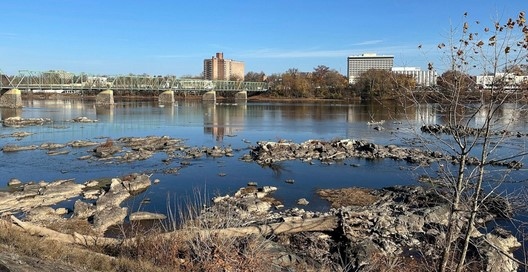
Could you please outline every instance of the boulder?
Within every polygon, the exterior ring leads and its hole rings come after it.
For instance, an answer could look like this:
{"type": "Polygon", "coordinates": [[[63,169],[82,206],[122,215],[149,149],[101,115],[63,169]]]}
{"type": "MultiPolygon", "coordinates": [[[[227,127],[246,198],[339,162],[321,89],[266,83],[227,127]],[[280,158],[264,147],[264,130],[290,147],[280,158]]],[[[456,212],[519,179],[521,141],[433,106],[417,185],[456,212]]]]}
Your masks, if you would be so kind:
{"type": "Polygon", "coordinates": [[[149,220],[163,220],[167,218],[167,216],[163,214],[147,212],[135,212],[129,215],[129,219],[130,221],[149,220]]]}
{"type": "Polygon", "coordinates": [[[123,186],[127,189],[130,194],[137,194],[147,189],[152,184],[150,178],[150,176],[146,175],[140,175],[134,174],[124,178],[122,182],[123,186]]]}
{"type": "Polygon", "coordinates": [[[15,144],[7,144],[9,145],[5,145],[2,149],[3,152],[15,152],[22,151],[35,150],[39,147],[37,145],[21,146],[19,146],[15,144]]]}
{"type": "Polygon", "coordinates": [[[302,198],[298,200],[297,203],[299,205],[304,205],[304,206],[309,204],[309,201],[304,198],[302,198]]]}
{"type": "Polygon", "coordinates": [[[89,117],[82,116],[80,117],[79,117],[72,119],[73,122],[84,123],[90,123],[97,122],[97,120],[93,120],[88,118],[89,117]]]}
{"type": "Polygon", "coordinates": [[[9,186],[17,186],[22,184],[22,183],[19,179],[13,178],[9,180],[7,184],[9,186]]]}
{"type": "Polygon", "coordinates": [[[18,117],[9,117],[3,120],[3,126],[10,127],[23,127],[28,126],[43,125],[47,123],[51,123],[53,121],[49,118],[24,118],[20,117],[16,116],[18,117]]]}

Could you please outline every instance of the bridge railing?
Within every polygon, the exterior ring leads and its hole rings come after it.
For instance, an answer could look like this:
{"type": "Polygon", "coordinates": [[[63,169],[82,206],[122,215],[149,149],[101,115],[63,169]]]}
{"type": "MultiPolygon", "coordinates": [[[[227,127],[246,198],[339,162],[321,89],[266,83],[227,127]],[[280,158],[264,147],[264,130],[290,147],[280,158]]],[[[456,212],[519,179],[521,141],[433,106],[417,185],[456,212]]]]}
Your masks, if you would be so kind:
{"type": "Polygon", "coordinates": [[[1,76],[0,88],[17,88],[23,90],[62,90],[67,91],[100,90],[109,88],[115,90],[142,91],[163,91],[167,90],[182,91],[245,91],[262,92],[267,90],[267,83],[262,82],[227,81],[219,80],[185,79],[179,79],[174,76],[157,76],[135,75],[100,76],[81,73],[76,75],[76,74],[60,71],[37,72],[26,70],[21,70],[17,76],[6,76],[0,71],[0,78],[1,76]]]}

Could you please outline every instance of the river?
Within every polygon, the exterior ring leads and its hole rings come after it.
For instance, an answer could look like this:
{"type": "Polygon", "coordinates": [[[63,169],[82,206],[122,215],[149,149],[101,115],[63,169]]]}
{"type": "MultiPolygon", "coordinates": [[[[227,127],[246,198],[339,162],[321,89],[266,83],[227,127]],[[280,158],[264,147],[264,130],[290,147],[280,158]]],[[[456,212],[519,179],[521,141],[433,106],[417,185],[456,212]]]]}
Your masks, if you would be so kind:
{"type": "MultiPolygon", "coordinates": [[[[273,169],[238,160],[258,141],[273,141],[286,140],[296,142],[303,142],[310,139],[330,140],[343,138],[360,139],[379,144],[411,145],[418,142],[415,129],[423,123],[444,123],[445,116],[437,112],[434,105],[422,105],[404,113],[401,106],[396,103],[381,105],[377,103],[364,104],[331,102],[311,103],[248,102],[244,103],[207,103],[199,101],[178,101],[173,105],[160,105],[155,101],[117,101],[113,106],[97,106],[91,101],[75,99],[60,99],[56,100],[25,100],[22,109],[0,109],[1,120],[12,116],[52,118],[53,124],[20,128],[0,127],[0,147],[13,144],[21,146],[46,143],[67,143],[74,140],[89,140],[103,142],[105,138],[138,137],[153,135],[184,139],[186,145],[199,147],[230,146],[236,150],[234,157],[219,158],[203,157],[180,169],[177,174],[166,174],[165,170],[181,165],[178,159],[167,164],[162,160],[167,156],[159,153],[149,160],[118,164],[92,160],[88,161],[77,159],[88,154],[89,148],[71,149],[70,154],[50,156],[43,150],[0,153],[0,187],[5,187],[9,179],[17,178],[24,182],[74,178],[79,184],[92,179],[117,177],[136,172],[147,172],[160,182],[125,203],[132,211],[140,210],[167,213],[167,202],[172,206],[184,200],[200,198],[207,199],[215,195],[233,194],[236,190],[250,182],[257,182],[259,186],[273,185],[279,189],[272,195],[282,202],[286,208],[294,207],[299,198],[306,198],[310,203],[303,209],[314,210],[328,209],[328,204],[317,197],[316,190],[320,188],[337,188],[355,186],[377,188],[399,184],[403,185],[416,184],[420,172],[415,166],[402,161],[386,160],[374,161],[350,159],[333,164],[325,164],[318,162],[311,164],[295,161],[283,162],[273,169]],[[82,116],[99,121],[94,123],[72,123],[72,119],[82,116]],[[22,131],[35,134],[19,139],[9,137],[12,133],[22,131]],[[372,121],[386,120],[381,131],[366,123],[372,121]],[[140,204],[146,197],[151,201],[147,204],[140,204]],[[295,180],[293,184],[284,182],[288,179],[295,180]]],[[[505,124],[514,117],[514,124],[508,130],[528,133],[528,124],[525,116],[517,110],[517,105],[508,105],[499,113],[505,124]]],[[[506,152],[526,147],[527,136],[513,140],[502,149],[506,152]]],[[[515,178],[523,180],[526,172],[519,172],[515,178]]],[[[68,207],[74,205],[71,201],[60,205],[68,207]]]]}

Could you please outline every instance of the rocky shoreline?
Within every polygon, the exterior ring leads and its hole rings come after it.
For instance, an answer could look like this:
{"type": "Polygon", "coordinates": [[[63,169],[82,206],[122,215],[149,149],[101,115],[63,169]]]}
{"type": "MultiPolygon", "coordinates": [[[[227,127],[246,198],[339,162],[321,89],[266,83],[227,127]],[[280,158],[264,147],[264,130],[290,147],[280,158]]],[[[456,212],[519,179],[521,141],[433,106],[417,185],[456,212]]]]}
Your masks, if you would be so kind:
{"type": "MultiPolygon", "coordinates": [[[[282,251],[282,257],[271,261],[276,265],[284,267],[298,266],[325,267],[344,258],[349,265],[358,269],[370,265],[373,260],[380,256],[403,256],[407,258],[425,258],[433,260],[438,258],[437,253],[441,247],[448,218],[448,203],[437,189],[417,186],[396,186],[374,190],[362,188],[322,189],[318,194],[332,203],[333,208],[325,212],[314,212],[296,208],[281,210],[274,209],[280,202],[273,198],[273,192],[278,188],[249,186],[241,189],[232,195],[218,196],[213,199],[211,206],[204,207],[195,220],[199,220],[202,227],[210,226],[208,231],[218,231],[224,235],[233,236],[258,234],[267,237],[269,246],[282,251]]],[[[130,215],[126,208],[120,207],[121,201],[152,185],[148,175],[132,174],[125,177],[111,179],[110,183],[102,184],[93,181],[85,184],[76,184],[69,181],[59,181],[46,184],[14,184],[22,190],[9,193],[4,192],[0,198],[0,213],[4,215],[21,210],[25,212],[23,227],[46,236],[46,226],[54,222],[72,220],[88,223],[92,230],[93,236],[85,236],[81,241],[85,244],[87,237],[93,241],[121,243],[117,240],[102,237],[110,225],[123,224],[125,217],[144,219],[163,220],[164,215],[143,213],[130,215]],[[55,202],[77,198],[73,211],[50,208],[55,202]],[[93,201],[85,199],[90,194],[93,201]]],[[[509,231],[497,226],[492,229],[478,228],[472,236],[473,242],[483,245],[474,253],[482,256],[485,271],[516,271],[518,264],[512,260],[514,251],[522,245],[509,231]]],[[[488,208],[479,214],[477,221],[481,227],[500,218],[513,216],[512,207],[498,195],[489,200],[488,208]]],[[[464,222],[465,218],[460,218],[460,225],[464,222]]],[[[183,229],[173,231],[187,230],[184,224],[183,229]]]]}

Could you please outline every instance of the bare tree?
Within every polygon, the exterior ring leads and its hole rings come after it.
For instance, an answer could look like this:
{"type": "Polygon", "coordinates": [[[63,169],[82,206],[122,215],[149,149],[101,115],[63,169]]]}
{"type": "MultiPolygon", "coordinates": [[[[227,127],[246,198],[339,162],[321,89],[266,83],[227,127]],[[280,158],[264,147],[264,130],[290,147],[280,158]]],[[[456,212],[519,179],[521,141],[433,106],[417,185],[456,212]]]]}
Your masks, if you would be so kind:
{"type": "MultiPolygon", "coordinates": [[[[505,154],[497,151],[512,136],[509,132],[514,122],[518,121],[518,117],[503,113],[503,109],[516,99],[519,89],[509,83],[510,70],[526,65],[528,54],[528,31],[524,12],[520,12],[516,18],[493,22],[492,27],[485,27],[478,21],[470,21],[466,12],[461,28],[451,28],[450,40],[439,44],[438,48],[443,52],[448,68],[439,79],[437,88],[425,95],[407,91],[407,97],[418,108],[425,103],[433,103],[444,119],[441,129],[432,126],[422,119],[422,131],[431,133],[434,138],[434,148],[441,149],[455,161],[453,167],[444,167],[443,163],[439,163],[438,176],[442,193],[449,202],[449,212],[445,239],[438,266],[438,271],[446,271],[454,269],[459,272],[466,268],[468,251],[476,231],[478,214],[486,211],[486,205],[492,197],[500,193],[499,184],[509,178],[509,174],[522,166],[519,160],[527,153],[524,148],[505,154]],[[467,75],[478,73],[492,76],[492,83],[484,89],[477,89],[473,78],[467,75]],[[508,166],[506,170],[497,175],[494,171],[496,165],[508,166]],[[471,28],[479,28],[479,31],[471,31],[471,28]]],[[[514,111],[519,111],[523,108],[517,107],[514,111]]]]}

